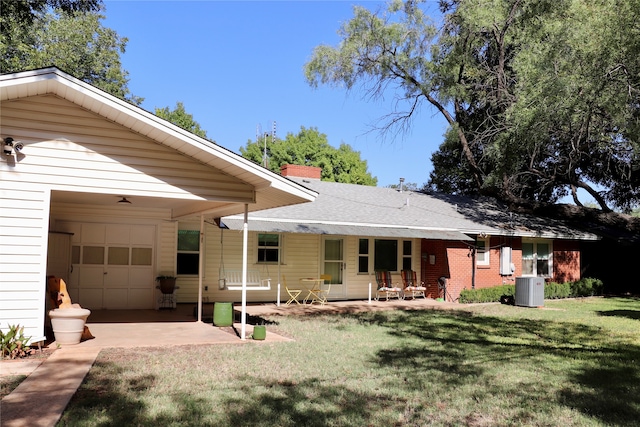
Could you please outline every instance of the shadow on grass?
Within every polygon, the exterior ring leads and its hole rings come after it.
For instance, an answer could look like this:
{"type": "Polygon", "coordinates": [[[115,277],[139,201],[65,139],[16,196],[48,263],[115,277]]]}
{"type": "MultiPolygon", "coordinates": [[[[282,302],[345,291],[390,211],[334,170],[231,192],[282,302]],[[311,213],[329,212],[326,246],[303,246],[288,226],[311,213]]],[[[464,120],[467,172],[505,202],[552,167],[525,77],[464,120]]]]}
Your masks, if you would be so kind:
{"type": "MultiPolygon", "coordinates": [[[[612,339],[606,330],[581,324],[522,319],[507,319],[452,311],[428,310],[411,312],[390,311],[353,314],[347,316],[325,316],[326,336],[351,326],[343,321],[347,317],[372,333],[389,335],[393,338],[372,352],[364,370],[357,377],[333,367],[310,378],[276,380],[246,374],[235,377],[229,383],[205,393],[172,392],[170,413],[159,413],[145,405],[137,394],[152,393],[156,378],[150,374],[128,379],[124,387],[119,380],[125,373],[116,362],[96,362],[96,368],[104,372],[94,374],[93,368],[58,425],[118,426],[123,425],[156,426],[288,426],[435,425],[552,425],[555,420],[540,416],[550,409],[556,413],[579,411],[586,418],[572,421],[575,426],[591,420],[610,425],[637,425],[640,413],[640,347],[612,339]],[[491,398],[495,400],[508,399],[509,408],[502,413],[483,415],[482,410],[503,410],[482,402],[491,398]],[[369,364],[373,386],[367,388],[358,383],[367,380],[369,364]],[[508,367],[515,378],[502,378],[501,366],[508,367]],[[473,406],[467,414],[465,405],[473,406]],[[399,422],[398,413],[406,417],[399,422]],[[462,409],[449,409],[448,404],[462,409]]],[[[351,361],[341,359],[340,346],[332,349],[337,367],[348,365],[351,361]]],[[[264,359],[264,369],[277,364],[278,360],[264,359]]],[[[284,370],[280,377],[284,378],[291,373],[284,370]]]]}
{"type": "Polygon", "coordinates": [[[598,314],[602,316],[615,317],[623,317],[631,319],[636,319],[636,320],[640,319],[640,310],[610,310],[608,311],[599,311],[598,314]]]}
{"type": "MultiPolygon", "coordinates": [[[[473,315],[467,312],[453,312],[422,311],[413,313],[382,312],[353,315],[360,323],[373,324],[387,328],[390,335],[402,338],[402,345],[379,351],[374,363],[383,366],[393,365],[402,372],[406,387],[415,391],[426,388],[424,371],[434,381],[445,384],[445,388],[453,389],[479,381],[484,384],[478,388],[489,395],[517,396],[523,408],[520,415],[525,423],[530,415],[531,403],[554,399],[557,405],[578,410],[588,417],[600,419],[603,423],[619,425],[637,425],[640,413],[640,347],[613,339],[606,330],[581,324],[522,319],[517,320],[473,315]],[[508,363],[518,366],[524,374],[556,367],[567,367],[566,371],[558,372],[557,381],[563,384],[555,395],[542,388],[533,386],[529,390],[523,382],[492,382],[492,376],[500,376],[489,370],[508,363]],[[544,359],[554,360],[548,366],[544,359]]],[[[617,315],[636,319],[636,311],[621,309],[617,315]]],[[[550,387],[556,383],[551,378],[550,387]]]]}
{"type": "MultiPolygon", "coordinates": [[[[395,413],[401,412],[405,405],[403,400],[380,391],[365,393],[316,379],[308,379],[300,381],[284,380],[268,380],[247,376],[235,378],[235,392],[224,391],[219,401],[181,392],[171,394],[172,403],[171,414],[151,414],[151,409],[134,397],[137,391],[142,392],[152,387],[155,379],[152,375],[128,380],[126,393],[122,393],[119,382],[109,380],[78,391],[58,426],[186,426],[190,427],[211,426],[235,426],[322,427],[330,425],[393,425],[393,418],[375,415],[377,422],[370,423],[372,415],[383,406],[395,413]]],[[[113,362],[106,362],[102,368],[112,371],[110,378],[114,378],[118,368],[113,362]]],[[[215,394],[221,390],[211,390],[215,394]]]]}

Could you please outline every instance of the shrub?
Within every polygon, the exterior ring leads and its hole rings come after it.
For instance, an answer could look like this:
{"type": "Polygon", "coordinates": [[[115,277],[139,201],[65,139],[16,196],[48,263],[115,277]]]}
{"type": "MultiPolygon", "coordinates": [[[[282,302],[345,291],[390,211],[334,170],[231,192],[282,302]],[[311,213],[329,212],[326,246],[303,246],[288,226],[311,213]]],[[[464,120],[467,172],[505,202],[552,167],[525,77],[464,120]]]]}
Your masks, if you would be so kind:
{"type": "Polygon", "coordinates": [[[459,303],[477,303],[496,302],[500,302],[502,296],[513,296],[515,292],[515,285],[500,285],[500,286],[476,289],[463,289],[460,294],[459,303]]]}
{"type": "Polygon", "coordinates": [[[549,282],[545,283],[544,294],[544,299],[556,299],[567,298],[571,296],[571,284],[567,282],[563,283],[549,282]]]}
{"type": "Polygon", "coordinates": [[[0,340],[2,355],[3,358],[7,357],[13,359],[21,357],[25,357],[30,354],[31,350],[28,344],[30,338],[24,337],[23,333],[24,327],[20,327],[19,325],[9,325],[9,330],[6,332],[0,330],[0,340]]]}
{"type": "MultiPolygon", "coordinates": [[[[544,294],[544,299],[558,299],[572,297],[584,297],[598,295],[602,295],[604,286],[601,280],[593,278],[586,278],[575,282],[569,282],[561,283],[551,282],[545,283],[544,294]]],[[[498,302],[505,304],[513,304],[515,293],[515,285],[502,285],[494,287],[475,289],[463,289],[460,294],[459,303],[475,303],[498,302]]]]}
{"type": "Polygon", "coordinates": [[[584,297],[598,295],[602,295],[604,286],[602,281],[600,279],[592,278],[585,278],[578,281],[571,283],[571,296],[578,297],[584,297]]]}

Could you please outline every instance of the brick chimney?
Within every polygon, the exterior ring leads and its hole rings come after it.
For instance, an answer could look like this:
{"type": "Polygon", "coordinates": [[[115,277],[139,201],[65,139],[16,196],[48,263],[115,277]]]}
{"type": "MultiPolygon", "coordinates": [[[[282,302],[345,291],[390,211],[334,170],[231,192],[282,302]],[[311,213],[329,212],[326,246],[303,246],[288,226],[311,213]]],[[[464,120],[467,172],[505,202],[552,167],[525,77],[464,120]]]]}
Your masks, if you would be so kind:
{"type": "Polygon", "coordinates": [[[286,164],[281,166],[281,176],[286,177],[292,177],[305,178],[316,179],[320,180],[321,176],[322,168],[318,167],[300,165],[286,164]]]}

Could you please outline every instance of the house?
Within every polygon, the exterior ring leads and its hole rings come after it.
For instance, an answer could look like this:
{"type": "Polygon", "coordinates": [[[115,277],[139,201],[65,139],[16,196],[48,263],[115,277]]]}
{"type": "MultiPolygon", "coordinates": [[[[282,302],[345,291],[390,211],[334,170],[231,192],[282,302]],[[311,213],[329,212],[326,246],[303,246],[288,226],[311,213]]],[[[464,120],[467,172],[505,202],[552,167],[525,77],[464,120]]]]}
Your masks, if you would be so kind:
{"type": "MultiPolygon", "coordinates": [[[[401,283],[401,269],[413,269],[427,286],[427,297],[456,301],[462,289],[480,288],[514,283],[517,276],[539,276],[559,282],[577,280],[581,274],[581,243],[599,239],[596,235],[569,227],[559,221],[509,212],[494,201],[439,194],[426,194],[398,189],[363,186],[320,181],[320,168],[291,165],[284,165],[281,172],[283,176],[318,193],[315,202],[253,212],[249,216],[249,261],[279,281],[284,274],[287,281],[296,284],[300,278],[331,274],[332,280],[330,299],[366,299],[375,288],[374,271],[383,269],[391,271],[394,283],[401,283]]],[[[239,259],[237,234],[243,225],[242,216],[232,215],[219,219],[225,244],[224,255],[225,267],[234,266],[234,259],[239,259]]],[[[252,300],[272,301],[278,296],[272,290],[252,292],[252,300]]],[[[233,291],[215,291],[211,298],[234,299],[233,291]]]]}
{"type": "Polygon", "coordinates": [[[10,324],[24,326],[26,335],[34,342],[45,340],[46,277],[53,274],[66,280],[72,301],[90,309],[150,309],[157,305],[156,275],[166,274],[189,278],[182,285],[180,298],[196,301],[202,290],[205,246],[219,243],[202,236],[210,218],[313,201],[316,195],[314,191],[263,168],[207,140],[194,135],[138,107],[116,98],[55,68],[0,75],[0,131],[3,151],[0,155],[0,328],[6,330],[10,324]]]}

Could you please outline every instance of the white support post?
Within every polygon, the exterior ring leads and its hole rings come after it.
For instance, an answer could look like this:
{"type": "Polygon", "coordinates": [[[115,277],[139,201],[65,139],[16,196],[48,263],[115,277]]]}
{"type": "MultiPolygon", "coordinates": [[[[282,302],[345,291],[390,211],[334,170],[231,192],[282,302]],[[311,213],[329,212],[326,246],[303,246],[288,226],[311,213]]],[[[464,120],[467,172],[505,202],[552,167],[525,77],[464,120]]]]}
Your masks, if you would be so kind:
{"type": "Polygon", "coordinates": [[[202,322],[202,308],[203,286],[203,276],[204,254],[204,217],[201,213],[200,220],[200,229],[199,252],[199,259],[198,282],[198,294],[197,315],[198,322],[202,322]]]}
{"type": "Polygon", "coordinates": [[[368,304],[371,304],[372,292],[372,284],[373,283],[369,282],[368,293],[368,304]]]}
{"type": "Polygon", "coordinates": [[[242,272],[242,280],[241,325],[241,340],[246,340],[246,307],[247,277],[248,251],[248,204],[245,204],[244,214],[243,233],[243,249],[242,272]]]}
{"type": "Polygon", "coordinates": [[[279,282],[277,285],[277,305],[279,308],[280,304],[280,299],[281,285],[279,282]]]}

